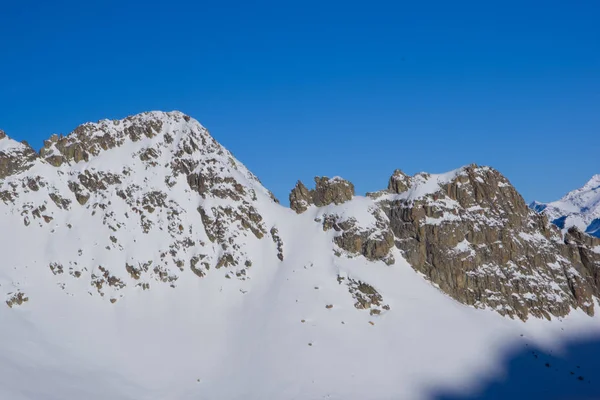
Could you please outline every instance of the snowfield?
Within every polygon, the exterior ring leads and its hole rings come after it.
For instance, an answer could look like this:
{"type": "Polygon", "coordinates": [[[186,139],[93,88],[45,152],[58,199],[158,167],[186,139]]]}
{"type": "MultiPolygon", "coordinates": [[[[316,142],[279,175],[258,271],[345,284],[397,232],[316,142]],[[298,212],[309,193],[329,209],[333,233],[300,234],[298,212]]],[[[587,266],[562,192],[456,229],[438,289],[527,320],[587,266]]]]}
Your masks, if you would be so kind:
{"type": "MultiPolygon", "coordinates": [[[[162,119],[162,134],[131,141],[126,138],[121,146],[101,151],[87,161],[71,162],[55,167],[39,159],[29,171],[0,180],[0,190],[19,192],[14,202],[0,202],[0,251],[0,293],[7,301],[20,292],[29,299],[20,305],[0,306],[0,400],[51,400],[324,399],[337,400],[462,398],[484,392],[489,382],[512,378],[507,357],[515,353],[527,355],[515,360],[517,366],[531,372],[528,386],[517,387],[516,392],[531,398],[558,399],[565,395],[600,396],[599,358],[569,353],[568,343],[600,339],[600,316],[590,317],[577,309],[563,319],[544,320],[532,318],[525,322],[503,317],[491,310],[474,309],[454,301],[421,276],[404,259],[399,249],[393,249],[394,264],[369,261],[361,256],[336,255],[333,230],[326,231],[315,221],[332,212],[368,227],[376,223],[368,208],[375,202],[358,196],[346,204],[319,208],[312,206],[301,215],[275,202],[257,179],[194,120],[190,129],[180,113],[150,113],[139,118],[162,119]],[[205,142],[202,152],[184,153],[193,171],[215,176],[206,195],[192,191],[184,175],[174,176],[169,168],[177,151],[191,145],[190,136],[196,143],[205,142]],[[377,314],[356,308],[351,286],[365,281],[380,294],[389,309],[377,314]],[[106,189],[81,191],[90,198],[82,206],[68,183],[87,171],[104,176],[106,189]],[[42,182],[36,190],[22,186],[28,176],[41,176],[42,182]],[[48,197],[53,192],[71,201],[65,210],[48,197]],[[160,153],[154,157],[141,157],[150,147],[160,153]],[[283,260],[278,259],[277,237],[281,241],[283,260]],[[544,357],[560,357],[549,368],[544,357]],[[219,266],[229,255],[236,263],[219,266]],[[107,181],[109,174],[119,175],[118,181],[107,181]],[[262,219],[245,219],[256,211],[262,219]],[[226,245],[210,239],[214,232],[226,245]]],[[[454,176],[456,172],[423,178],[422,192],[406,194],[416,198],[454,176]]],[[[0,152],[18,146],[8,138],[0,140],[0,152]]],[[[467,241],[456,248],[457,258],[471,251],[467,241]]],[[[110,135],[119,136],[111,121],[102,121],[110,135]]]]}
{"type": "MultiPolygon", "coordinates": [[[[466,307],[452,300],[429,284],[396,255],[397,263],[391,266],[359,260],[336,260],[322,240],[309,240],[323,235],[307,214],[281,232],[283,237],[301,236],[306,247],[291,250],[284,262],[260,263],[253,272],[251,285],[242,285],[211,275],[199,280],[191,274],[175,289],[164,286],[130,294],[115,304],[84,294],[68,296],[49,285],[35,293],[45,301],[31,300],[18,309],[0,308],[2,326],[0,346],[0,398],[13,399],[266,399],[429,399],[433,390],[469,391],[477,387],[481,380],[502,373],[501,361],[505,352],[529,344],[560,351],[563,340],[600,332],[600,321],[577,311],[564,320],[545,321],[533,319],[526,323],[502,317],[494,312],[466,307]],[[337,275],[351,276],[357,279],[368,277],[392,308],[385,315],[375,316],[356,310],[346,288],[337,282],[337,275]]],[[[565,379],[571,390],[578,390],[577,381],[565,379]]],[[[296,217],[282,211],[280,217],[296,217]]]]}

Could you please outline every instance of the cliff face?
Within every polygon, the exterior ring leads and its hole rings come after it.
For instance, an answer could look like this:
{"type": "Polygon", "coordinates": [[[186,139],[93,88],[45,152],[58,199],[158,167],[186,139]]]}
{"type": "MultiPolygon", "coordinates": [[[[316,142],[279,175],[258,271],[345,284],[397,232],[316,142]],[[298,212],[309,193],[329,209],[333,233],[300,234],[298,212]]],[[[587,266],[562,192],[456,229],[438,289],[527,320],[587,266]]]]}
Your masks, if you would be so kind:
{"type": "Polygon", "coordinates": [[[424,274],[444,291],[462,303],[493,308],[500,313],[525,319],[529,314],[540,317],[567,315],[571,308],[581,308],[589,314],[594,312],[592,297],[594,290],[585,278],[598,266],[587,265],[564,243],[559,232],[549,225],[545,217],[537,215],[529,209],[523,199],[505,177],[495,170],[485,167],[469,166],[445,176],[420,175],[412,178],[406,191],[383,196],[378,200],[389,216],[392,229],[397,239],[397,246],[403,250],[410,264],[424,274]]]}

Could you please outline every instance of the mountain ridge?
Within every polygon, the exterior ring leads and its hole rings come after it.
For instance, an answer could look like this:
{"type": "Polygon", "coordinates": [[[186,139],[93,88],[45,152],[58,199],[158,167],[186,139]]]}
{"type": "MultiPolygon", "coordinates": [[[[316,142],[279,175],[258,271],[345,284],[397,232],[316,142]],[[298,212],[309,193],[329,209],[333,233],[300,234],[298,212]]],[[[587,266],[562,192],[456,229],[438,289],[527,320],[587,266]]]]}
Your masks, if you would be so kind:
{"type": "Polygon", "coordinates": [[[600,174],[596,174],[583,186],[568,193],[559,200],[550,203],[532,202],[529,206],[536,211],[544,214],[557,226],[564,231],[573,226],[595,237],[600,237],[600,174]]]}
{"type": "MultiPolygon", "coordinates": [[[[310,191],[299,181],[290,194],[290,206],[298,215],[313,206],[320,210],[315,220],[325,231],[334,229],[335,254],[362,255],[369,260],[395,264],[392,248],[399,248],[412,266],[461,303],[494,309],[502,314],[526,319],[531,312],[534,316],[567,315],[572,307],[580,307],[590,314],[594,313],[593,297],[598,291],[595,281],[595,252],[590,249],[584,258],[568,248],[546,220],[537,218],[508,180],[493,168],[473,164],[442,174],[419,173],[409,177],[400,170],[394,171],[385,190],[356,197],[353,184],[341,178],[317,177],[315,189],[310,191]],[[496,274],[495,281],[489,281],[488,274],[496,274]],[[351,204],[351,210],[344,210],[344,204],[351,204]],[[457,254],[462,257],[456,265],[457,254]]],[[[278,202],[260,181],[215,140],[201,124],[181,112],[155,112],[140,113],[122,120],[102,120],[96,123],[85,123],[66,136],[53,135],[34,158],[29,146],[3,138],[3,164],[9,165],[0,195],[8,204],[23,194],[10,176],[31,173],[20,182],[25,193],[46,192],[48,197],[37,207],[25,203],[19,211],[26,226],[37,219],[51,225],[56,213],[66,214],[76,202],[85,209],[100,207],[104,215],[102,224],[115,233],[130,215],[124,208],[117,218],[111,202],[119,203],[139,215],[143,235],[169,221],[169,239],[172,243],[160,253],[161,266],[153,266],[151,274],[173,286],[186,265],[201,278],[212,268],[234,267],[236,277],[244,277],[253,262],[244,249],[247,244],[235,242],[241,231],[259,240],[269,235],[277,249],[275,253],[281,261],[284,256],[284,242],[278,234],[277,224],[271,222],[257,195],[274,204],[278,202]],[[179,201],[168,194],[178,188],[182,201],[190,192],[198,195],[195,206],[187,206],[187,213],[196,211],[203,227],[204,238],[195,240],[192,225],[187,230],[179,215],[182,211],[179,201]],[[184,248],[192,248],[192,254],[175,255],[184,248]]],[[[125,286],[119,272],[104,266],[91,277],[102,297],[102,286],[125,286]]],[[[129,274],[137,281],[155,260],[136,261],[138,266],[123,262],[129,274]]],[[[108,248],[124,249],[117,235],[111,233],[108,248]]],[[[48,264],[58,269],[59,261],[53,260],[48,264]]]]}

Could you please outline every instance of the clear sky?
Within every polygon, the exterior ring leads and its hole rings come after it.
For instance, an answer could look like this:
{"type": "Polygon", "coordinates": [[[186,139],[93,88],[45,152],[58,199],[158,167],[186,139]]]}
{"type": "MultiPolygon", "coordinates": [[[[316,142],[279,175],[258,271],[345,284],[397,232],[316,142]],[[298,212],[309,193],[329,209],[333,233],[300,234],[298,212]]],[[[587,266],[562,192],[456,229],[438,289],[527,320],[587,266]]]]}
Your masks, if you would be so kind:
{"type": "Polygon", "coordinates": [[[340,175],[354,182],[359,194],[385,187],[392,170],[442,172],[470,163],[493,166],[503,172],[528,200],[551,201],[580,186],[600,169],[600,0],[544,1],[247,1],[41,1],[22,0],[0,2],[0,127],[17,140],[27,140],[37,149],[51,133],[67,133],[83,122],[122,117],[147,110],[180,110],[196,118],[287,205],[287,195],[298,178],[311,185],[314,175],[340,175]]]}

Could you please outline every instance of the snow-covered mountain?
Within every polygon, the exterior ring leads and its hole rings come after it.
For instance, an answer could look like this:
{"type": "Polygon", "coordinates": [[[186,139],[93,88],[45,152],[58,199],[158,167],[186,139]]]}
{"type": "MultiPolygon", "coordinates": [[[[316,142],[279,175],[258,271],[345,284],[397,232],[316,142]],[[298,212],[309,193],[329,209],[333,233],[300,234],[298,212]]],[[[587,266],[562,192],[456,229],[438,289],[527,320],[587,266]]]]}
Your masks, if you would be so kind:
{"type": "MultiPolygon", "coordinates": [[[[281,205],[250,171],[219,143],[197,121],[179,112],[148,112],[120,120],[105,120],[80,126],[67,136],[51,136],[39,153],[0,132],[0,293],[7,305],[0,308],[0,399],[435,399],[438,393],[477,391],[483,379],[498,375],[507,354],[518,350],[528,353],[519,363],[536,374],[550,371],[534,348],[558,352],[566,341],[600,333],[597,311],[599,295],[600,241],[573,228],[563,235],[545,217],[530,210],[508,180],[492,168],[471,165],[440,175],[422,173],[411,177],[395,170],[384,190],[357,197],[352,184],[341,178],[316,177],[314,190],[299,182],[290,194],[290,208],[281,205]]],[[[552,370],[553,393],[600,394],[600,382],[592,381],[595,358],[564,362],[552,370]]],[[[533,386],[523,392],[531,398],[544,393],[549,386],[533,386]]]]}
{"type": "Polygon", "coordinates": [[[576,227],[580,230],[597,237],[600,237],[600,174],[593,176],[583,187],[572,191],[559,200],[549,203],[532,202],[530,206],[538,212],[544,213],[555,224],[562,229],[567,229],[571,227],[576,227]]]}

